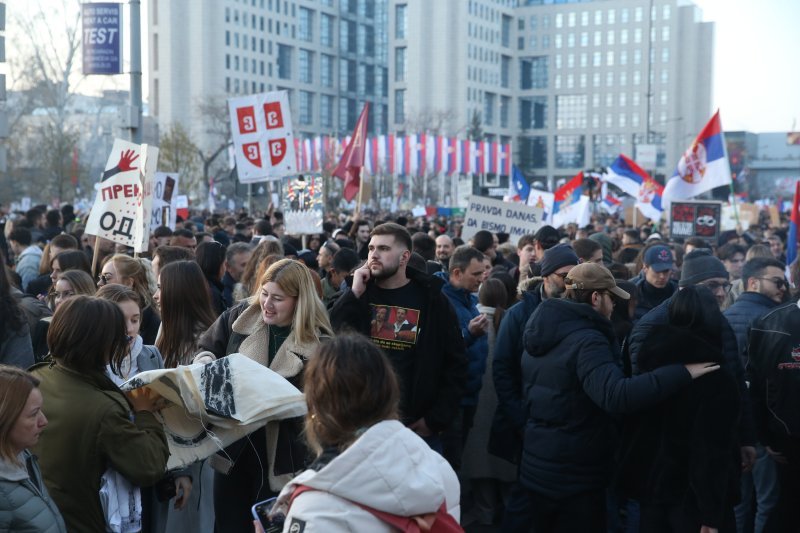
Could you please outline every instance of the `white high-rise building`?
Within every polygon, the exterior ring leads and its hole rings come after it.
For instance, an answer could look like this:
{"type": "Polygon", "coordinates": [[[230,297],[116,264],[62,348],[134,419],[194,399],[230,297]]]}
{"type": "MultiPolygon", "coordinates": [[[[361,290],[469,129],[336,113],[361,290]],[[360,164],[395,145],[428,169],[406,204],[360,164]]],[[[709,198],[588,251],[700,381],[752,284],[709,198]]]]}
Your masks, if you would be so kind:
{"type": "Polygon", "coordinates": [[[637,145],[654,144],[657,149],[656,167],[646,170],[669,176],[681,153],[711,116],[713,24],[701,22],[699,8],[680,0],[314,0],[151,0],[149,17],[151,109],[162,128],[178,121],[200,134],[208,128],[196,105],[226,96],[278,89],[289,90],[295,130],[301,136],[350,133],[365,100],[371,102],[369,134],[429,132],[465,138],[480,133],[485,139],[513,143],[514,161],[529,177],[553,183],[584,169],[608,165],[620,152],[635,158],[637,145]]]}

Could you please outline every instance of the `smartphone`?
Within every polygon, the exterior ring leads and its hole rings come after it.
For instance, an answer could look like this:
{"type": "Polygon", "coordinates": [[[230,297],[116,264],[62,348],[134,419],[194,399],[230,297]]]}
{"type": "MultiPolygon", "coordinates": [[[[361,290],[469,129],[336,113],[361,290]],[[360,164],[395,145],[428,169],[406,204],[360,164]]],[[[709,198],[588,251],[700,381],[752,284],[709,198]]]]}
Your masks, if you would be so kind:
{"type": "Polygon", "coordinates": [[[280,513],[270,518],[269,514],[273,506],[277,499],[277,496],[253,505],[251,511],[254,518],[259,521],[265,533],[278,533],[282,532],[285,519],[284,515],[280,513]]]}

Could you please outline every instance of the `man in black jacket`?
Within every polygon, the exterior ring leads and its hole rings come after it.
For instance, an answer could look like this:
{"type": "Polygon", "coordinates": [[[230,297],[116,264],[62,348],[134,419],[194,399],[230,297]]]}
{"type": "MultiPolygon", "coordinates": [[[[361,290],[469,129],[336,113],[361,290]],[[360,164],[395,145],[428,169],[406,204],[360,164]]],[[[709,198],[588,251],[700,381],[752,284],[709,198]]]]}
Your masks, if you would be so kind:
{"type": "MultiPolygon", "coordinates": [[[[752,323],[782,303],[787,295],[788,284],[784,276],[785,265],[774,258],[756,257],[747,262],[741,270],[741,276],[745,290],[730,308],[725,310],[723,314],[734,331],[743,365],[747,368],[747,337],[752,323]]],[[[736,508],[737,527],[742,531],[762,531],[770,514],[778,499],[777,473],[774,461],[769,457],[763,445],[757,445],[756,450],[757,457],[752,472],[742,474],[741,487],[742,497],[741,502],[736,508]],[[756,505],[754,510],[752,504],[754,493],[756,505]]]]}
{"type": "Polygon", "coordinates": [[[370,234],[368,258],[366,264],[354,272],[352,288],[346,289],[330,309],[332,325],[337,332],[349,328],[370,336],[388,355],[399,378],[401,391],[400,408],[403,422],[428,442],[432,448],[441,452],[440,433],[450,425],[457,414],[465,386],[467,365],[464,342],[456,315],[448,299],[442,292],[442,280],[407,267],[411,254],[411,237],[406,229],[395,223],[385,223],[376,227],[370,234]],[[394,337],[390,339],[386,328],[381,328],[376,313],[385,314],[383,318],[390,324],[395,322],[398,312],[404,314],[404,321],[415,327],[394,331],[394,337]]]}
{"type": "Polygon", "coordinates": [[[633,319],[637,321],[648,312],[672,296],[677,289],[677,282],[671,279],[674,263],[671,249],[664,245],[655,245],[646,250],[643,260],[643,275],[633,281],[637,288],[637,303],[633,319]]]}
{"type": "Polygon", "coordinates": [[[502,531],[514,532],[534,530],[538,533],[576,531],[587,533],[606,532],[605,491],[610,478],[617,436],[616,423],[612,417],[652,406],[689,384],[693,378],[719,368],[701,363],[692,365],[668,365],[634,378],[626,378],[619,365],[619,349],[610,319],[616,297],[628,300],[629,294],[618,288],[612,274],[602,265],[585,263],[572,268],[565,279],[566,294],[560,299],[547,299],[540,304],[526,326],[524,337],[525,352],[522,363],[522,378],[527,416],[519,480],[510,494],[502,531]]]}

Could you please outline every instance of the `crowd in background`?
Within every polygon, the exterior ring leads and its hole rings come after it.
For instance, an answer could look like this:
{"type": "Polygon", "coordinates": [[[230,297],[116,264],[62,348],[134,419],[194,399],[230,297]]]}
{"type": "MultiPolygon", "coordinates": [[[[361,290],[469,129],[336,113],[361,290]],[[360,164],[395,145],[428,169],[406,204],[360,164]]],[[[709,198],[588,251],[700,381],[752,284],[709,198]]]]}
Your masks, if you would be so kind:
{"type": "Polygon", "coordinates": [[[0,529],[29,521],[32,531],[102,531],[108,522],[107,506],[97,497],[112,465],[129,485],[141,488],[141,530],[158,531],[253,531],[251,505],[274,496],[286,515],[286,526],[316,524],[317,531],[392,529],[383,514],[511,531],[797,531],[800,526],[796,503],[800,493],[800,419],[792,405],[800,390],[800,321],[798,261],[786,266],[788,221],[774,228],[765,220],[745,231],[724,231],[715,239],[671,240],[666,223],[631,226],[617,216],[595,215],[590,226],[540,227],[510,244],[507,235],[481,230],[464,240],[460,221],[444,217],[415,217],[386,213],[330,214],[316,235],[292,235],[280,212],[196,213],[175,228],[155,227],[147,254],[86,234],[80,215],[67,206],[4,214],[0,243],[0,447],[0,529]],[[205,461],[167,473],[168,450],[158,421],[159,401],[143,393],[122,394],[118,386],[142,371],[215,361],[233,353],[245,354],[307,393],[308,417],[271,423],[205,461]]]}

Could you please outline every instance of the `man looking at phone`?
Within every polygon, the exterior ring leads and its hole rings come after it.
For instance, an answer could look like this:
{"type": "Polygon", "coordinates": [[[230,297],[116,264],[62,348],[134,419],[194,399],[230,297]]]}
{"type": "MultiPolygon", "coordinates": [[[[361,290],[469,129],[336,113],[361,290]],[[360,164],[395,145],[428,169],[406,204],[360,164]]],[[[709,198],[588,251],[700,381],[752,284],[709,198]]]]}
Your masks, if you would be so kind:
{"type": "Polygon", "coordinates": [[[389,307],[389,321],[395,321],[398,309],[404,309],[407,318],[417,324],[417,334],[392,340],[372,338],[373,342],[384,350],[392,363],[400,382],[400,411],[404,417],[402,421],[423,438],[437,451],[442,452],[441,432],[450,426],[457,414],[464,390],[467,364],[461,330],[453,307],[441,290],[443,284],[441,280],[407,267],[411,254],[412,243],[409,231],[396,223],[384,223],[372,230],[369,241],[367,262],[353,273],[352,288],[346,289],[330,310],[332,325],[337,332],[349,328],[369,336],[375,306],[389,307]]]}
{"type": "Polygon", "coordinates": [[[463,445],[473,421],[488,353],[488,339],[487,334],[489,322],[486,316],[480,313],[477,308],[477,297],[473,294],[478,291],[484,272],[484,254],[469,245],[463,245],[456,248],[449,262],[449,276],[442,272],[434,274],[446,281],[442,291],[449,300],[455,310],[466,347],[468,366],[465,392],[461,400],[461,409],[451,428],[446,432],[445,445],[445,456],[456,470],[460,465],[463,445]]]}

